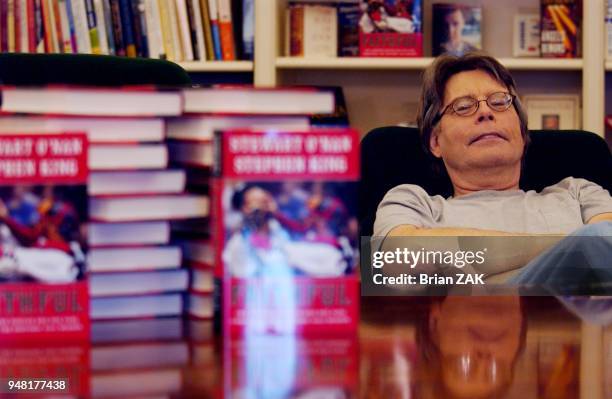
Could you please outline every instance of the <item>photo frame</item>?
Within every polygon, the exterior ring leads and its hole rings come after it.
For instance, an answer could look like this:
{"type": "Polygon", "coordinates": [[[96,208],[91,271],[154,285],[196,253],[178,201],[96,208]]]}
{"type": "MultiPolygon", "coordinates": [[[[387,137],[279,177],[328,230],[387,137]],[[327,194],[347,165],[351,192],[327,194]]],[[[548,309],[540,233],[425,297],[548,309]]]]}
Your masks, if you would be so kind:
{"type": "Polygon", "coordinates": [[[527,112],[528,120],[528,126],[530,130],[562,130],[581,129],[580,110],[580,97],[577,95],[527,95],[522,97],[522,103],[527,112]]]}

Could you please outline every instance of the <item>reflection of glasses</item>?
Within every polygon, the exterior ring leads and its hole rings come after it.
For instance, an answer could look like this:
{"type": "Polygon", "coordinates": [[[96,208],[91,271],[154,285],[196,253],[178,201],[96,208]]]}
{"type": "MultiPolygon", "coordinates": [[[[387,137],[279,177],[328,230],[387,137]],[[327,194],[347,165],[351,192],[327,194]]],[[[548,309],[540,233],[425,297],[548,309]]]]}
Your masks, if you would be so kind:
{"type": "Polygon", "coordinates": [[[450,108],[457,115],[466,117],[474,114],[478,109],[481,102],[485,101],[489,107],[495,111],[500,112],[506,111],[513,103],[515,96],[505,92],[496,92],[491,94],[483,100],[479,100],[473,97],[467,96],[458,98],[454,100],[447,106],[446,106],[442,112],[438,114],[434,121],[434,125],[445,115],[450,108]]]}
{"type": "Polygon", "coordinates": [[[497,359],[493,357],[487,356],[482,357],[471,353],[466,353],[458,356],[450,356],[445,359],[450,368],[452,374],[459,379],[466,382],[471,381],[479,381],[493,383],[498,382],[500,378],[504,378],[507,371],[497,359]]]}

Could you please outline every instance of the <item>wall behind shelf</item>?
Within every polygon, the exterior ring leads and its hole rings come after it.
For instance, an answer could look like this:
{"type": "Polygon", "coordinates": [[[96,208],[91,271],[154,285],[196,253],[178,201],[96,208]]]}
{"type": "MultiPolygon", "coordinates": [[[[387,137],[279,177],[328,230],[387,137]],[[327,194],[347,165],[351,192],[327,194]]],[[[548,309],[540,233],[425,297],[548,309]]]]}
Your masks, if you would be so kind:
{"type": "MultiPolygon", "coordinates": [[[[351,125],[358,129],[363,135],[373,128],[405,122],[414,122],[420,92],[422,71],[395,71],[316,70],[308,71],[294,70],[280,71],[279,81],[280,85],[341,85],[344,89],[351,125]]],[[[573,94],[580,95],[581,81],[581,75],[579,71],[562,72],[536,71],[514,71],[512,73],[516,81],[520,95],[529,94],[573,94]]]]}

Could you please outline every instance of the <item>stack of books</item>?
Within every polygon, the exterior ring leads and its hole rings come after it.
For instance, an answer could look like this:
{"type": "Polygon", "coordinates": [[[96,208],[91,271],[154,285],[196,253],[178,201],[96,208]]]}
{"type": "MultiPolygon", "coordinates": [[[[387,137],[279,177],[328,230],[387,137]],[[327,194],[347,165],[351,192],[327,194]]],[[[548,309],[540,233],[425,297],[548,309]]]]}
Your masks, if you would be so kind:
{"type": "MultiPolygon", "coordinates": [[[[238,128],[284,130],[307,130],[311,124],[307,115],[319,113],[331,113],[334,108],[334,98],[331,92],[303,89],[279,90],[256,89],[245,87],[215,87],[202,89],[184,89],[184,116],[167,119],[167,136],[169,140],[170,159],[173,163],[187,168],[187,183],[188,191],[199,195],[211,193],[211,168],[214,160],[213,137],[215,131],[238,128]]],[[[191,276],[187,315],[196,318],[209,318],[213,316],[214,310],[215,281],[215,277],[220,277],[213,244],[209,237],[211,231],[208,220],[195,223],[178,223],[173,226],[180,238],[179,243],[183,250],[185,266],[190,269],[191,276]]],[[[216,217],[211,211],[211,218],[216,217]]]]}
{"type": "Polygon", "coordinates": [[[181,115],[182,109],[181,93],[177,91],[157,91],[150,89],[123,89],[61,88],[27,89],[6,88],[3,93],[2,111],[35,114],[27,116],[11,116],[0,119],[0,132],[87,132],[89,140],[89,232],[88,272],[90,277],[91,319],[99,319],[180,315],[183,307],[182,294],[188,286],[188,271],[180,269],[182,261],[181,248],[170,244],[170,220],[207,216],[208,210],[208,198],[202,195],[184,194],[186,176],[183,170],[168,169],[168,153],[165,141],[165,117],[181,115]]]}

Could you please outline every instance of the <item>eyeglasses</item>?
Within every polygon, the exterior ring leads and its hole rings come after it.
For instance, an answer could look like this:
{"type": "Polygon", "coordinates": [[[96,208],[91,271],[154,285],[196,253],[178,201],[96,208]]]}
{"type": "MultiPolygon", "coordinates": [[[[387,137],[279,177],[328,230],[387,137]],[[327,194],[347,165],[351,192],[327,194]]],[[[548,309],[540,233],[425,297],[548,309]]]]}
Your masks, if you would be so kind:
{"type": "Polygon", "coordinates": [[[483,100],[479,100],[473,97],[467,96],[458,98],[453,101],[440,113],[436,116],[433,125],[437,124],[450,108],[457,115],[466,117],[474,114],[478,109],[481,102],[485,101],[489,107],[495,111],[500,112],[506,111],[512,104],[514,102],[515,96],[505,92],[496,92],[491,94],[483,100]]]}

